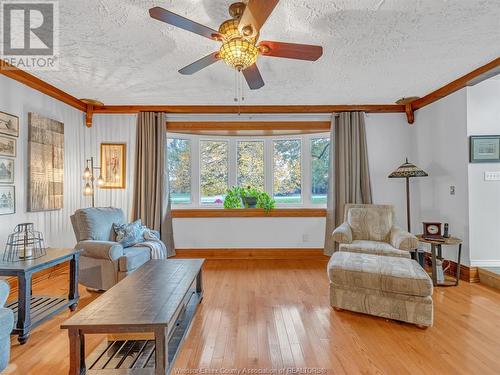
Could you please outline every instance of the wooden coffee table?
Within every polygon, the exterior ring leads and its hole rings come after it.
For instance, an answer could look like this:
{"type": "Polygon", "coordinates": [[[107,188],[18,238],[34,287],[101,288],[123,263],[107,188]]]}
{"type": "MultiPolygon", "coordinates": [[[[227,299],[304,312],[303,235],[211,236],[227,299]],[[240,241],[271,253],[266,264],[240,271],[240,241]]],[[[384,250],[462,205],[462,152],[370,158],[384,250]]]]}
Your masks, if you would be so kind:
{"type": "Polygon", "coordinates": [[[152,260],[148,262],[63,323],[60,328],[68,329],[70,344],[70,374],[167,374],[188,332],[197,308],[203,297],[202,274],[203,259],[175,260],[152,260]],[[88,368],[84,357],[85,349],[85,334],[128,334],[153,333],[154,339],[124,340],[110,341],[98,349],[87,358],[88,368]]]}

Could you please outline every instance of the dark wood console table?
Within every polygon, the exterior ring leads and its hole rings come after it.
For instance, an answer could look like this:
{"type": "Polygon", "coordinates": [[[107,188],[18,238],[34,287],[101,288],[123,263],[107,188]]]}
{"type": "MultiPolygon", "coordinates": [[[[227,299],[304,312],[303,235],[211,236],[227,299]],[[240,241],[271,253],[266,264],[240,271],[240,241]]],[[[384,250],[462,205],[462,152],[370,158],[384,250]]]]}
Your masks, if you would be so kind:
{"type": "Polygon", "coordinates": [[[163,375],[170,373],[170,368],[176,357],[188,332],[197,308],[203,297],[202,272],[203,259],[192,259],[186,260],[175,259],[171,260],[151,260],[107,291],[62,324],[61,328],[68,329],[69,338],[70,362],[69,374],[76,375],[120,374],[163,375]],[[85,336],[91,334],[104,334],[144,336],[138,339],[109,340],[95,350],[89,357],[85,358],[85,336]]]}
{"type": "Polygon", "coordinates": [[[18,280],[18,300],[5,305],[14,311],[15,317],[15,323],[12,334],[17,334],[19,343],[24,345],[27,341],[31,330],[54,315],[67,308],[73,311],[76,309],[79,300],[78,283],[78,262],[81,250],[71,249],[63,249],[49,248],[44,256],[35,259],[10,262],[4,261],[0,253],[0,276],[15,276],[18,280]],[[68,261],[70,262],[70,277],[68,298],[48,296],[32,296],[32,275],[38,272],[62,263],[68,261]]]}

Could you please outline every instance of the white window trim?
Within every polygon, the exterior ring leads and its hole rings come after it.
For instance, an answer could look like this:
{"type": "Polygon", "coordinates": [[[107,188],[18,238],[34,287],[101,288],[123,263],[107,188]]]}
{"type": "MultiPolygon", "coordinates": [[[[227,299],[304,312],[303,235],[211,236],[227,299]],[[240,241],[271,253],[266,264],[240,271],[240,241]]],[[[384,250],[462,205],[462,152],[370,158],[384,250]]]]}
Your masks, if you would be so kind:
{"type": "Polygon", "coordinates": [[[172,206],[177,209],[212,208],[223,208],[223,205],[211,204],[201,204],[200,179],[201,179],[200,158],[200,145],[202,141],[224,141],[228,143],[228,188],[236,185],[237,181],[237,146],[239,141],[259,141],[264,142],[264,180],[265,190],[272,198],[273,194],[273,187],[274,151],[273,142],[276,140],[289,140],[296,139],[301,141],[301,204],[276,204],[276,207],[283,208],[322,208],[327,206],[324,204],[312,204],[312,168],[311,143],[313,139],[322,138],[330,138],[330,133],[319,133],[298,135],[278,136],[267,136],[263,137],[255,136],[212,136],[172,133],[168,133],[166,137],[186,140],[190,140],[191,158],[191,204],[181,204],[172,206]]]}

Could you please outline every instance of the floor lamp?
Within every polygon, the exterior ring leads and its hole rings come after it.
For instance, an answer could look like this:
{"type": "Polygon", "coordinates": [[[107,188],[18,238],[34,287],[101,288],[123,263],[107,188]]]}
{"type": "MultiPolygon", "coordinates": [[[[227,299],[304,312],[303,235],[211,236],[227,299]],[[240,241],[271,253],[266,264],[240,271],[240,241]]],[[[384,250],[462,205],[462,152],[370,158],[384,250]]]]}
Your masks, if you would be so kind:
{"type": "Polygon", "coordinates": [[[410,216],[411,218],[410,209],[410,192],[409,179],[415,177],[425,177],[429,175],[424,171],[413,164],[408,162],[408,160],[406,157],[406,162],[400,166],[393,172],[387,177],[392,178],[406,178],[406,187],[407,219],[407,228],[408,232],[411,232],[411,225],[410,216]]]}

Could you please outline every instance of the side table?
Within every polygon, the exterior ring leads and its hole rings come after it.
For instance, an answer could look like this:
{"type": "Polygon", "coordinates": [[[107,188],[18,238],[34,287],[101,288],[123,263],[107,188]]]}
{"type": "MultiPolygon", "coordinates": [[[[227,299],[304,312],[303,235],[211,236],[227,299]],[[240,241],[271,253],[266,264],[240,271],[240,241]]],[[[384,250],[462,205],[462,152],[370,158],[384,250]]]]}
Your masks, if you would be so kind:
{"type": "Polygon", "coordinates": [[[423,243],[431,244],[432,276],[433,286],[457,286],[459,282],[460,276],[460,267],[462,244],[462,240],[454,237],[444,238],[441,240],[437,240],[426,238],[422,235],[417,235],[418,240],[423,243]],[[443,260],[442,253],[442,245],[449,246],[458,246],[457,263],[457,267],[455,276],[453,281],[447,281],[440,283],[437,282],[437,264],[436,259],[443,260]]]}
{"type": "Polygon", "coordinates": [[[79,298],[78,285],[78,263],[81,250],[69,249],[61,249],[49,248],[44,256],[34,259],[11,262],[4,261],[0,254],[0,276],[15,276],[18,280],[18,300],[5,306],[13,310],[15,317],[15,326],[11,334],[17,334],[19,343],[24,344],[28,341],[30,330],[67,308],[73,311],[77,308],[79,298]],[[70,261],[70,268],[69,289],[68,298],[48,296],[32,296],[32,275],[35,273],[67,261],[70,261]]]}

